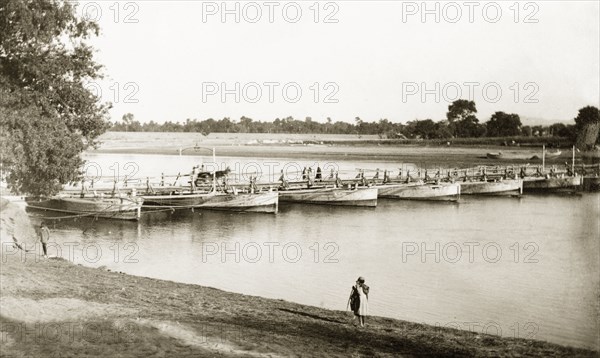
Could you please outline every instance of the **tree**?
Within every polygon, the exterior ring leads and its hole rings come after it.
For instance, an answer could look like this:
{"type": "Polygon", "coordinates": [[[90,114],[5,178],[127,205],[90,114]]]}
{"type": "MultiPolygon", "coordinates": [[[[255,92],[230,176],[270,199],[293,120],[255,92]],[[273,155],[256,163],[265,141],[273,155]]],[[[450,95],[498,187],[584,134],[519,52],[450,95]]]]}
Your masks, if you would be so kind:
{"type": "Polygon", "coordinates": [[[480,124],[478,119],[474,116],[468,116],[461,120],[454,123],[454,133],[456,137],[467,138],[471,138],[480,137],[484,135],[486,131],[485,125],[480,124]]]}
{"type": "Polygon", "coordinates": [[[101,67],[93,61],[93,49],[84,42],[92,35],[98,35],[99,29],[96,23],[78,19],[72,4],[66,1],[40,0],[33,1],[3,0],[0,4],[0,134],[3,144],[0,148],[0,161],[4,178],[13,191],[34,195],[50,195],[60,190],[63,184],[78,180],[83,162],[80,158],[80,152],[95,144],[95,139],[108,128],[107,114],[109,104],[99,104],[99,98],[84,85],[100,78],[101,67]]]}
{"type": "Polygon", "coordinates": [[[551,136],[560,136],[560,133],[565,131],[566,127],[566,125],[562,123],[555,123],[549,126],[549,132],[551,136]]]}
{"type": "Polygon", "coordinates": [[[597,143],[599,143],[600,121],[600,112],[598,108],[592,106],[588,106],[580,109],[578,115],[575,119],[575,130],[577,134],[576,147],[582,150],[589,150],[597,143]]]}
{"type": "Polygon", "coordinates": [[[436,124],[433,120],[429,119],[423,120],[416,120],[408,122],[405,128],[405,133],[410,137],[414,138],[427,139],[431,139],[436,137],[437,131],[436,124]]]}
{"type": "Polygon", "coordinates": [[[460,99],[453,102],[448,108],[446,116],[449,123],[449,129],[454,136],[461,137],[468,137],[479,136],[482,134],[482,130],[478,120],[475,115],[477,112],[476,106],[474,101],[460,99]]]}
{"type": "Polygon", "coordinates": [[[470,101],[461,99],[455,101],[448,107],[448,111],[446,115],[447,119],[448,119],[449,123],[452,123],[466,119],[474,115],[477,111],[476,106],[474,101],[470,101]]]}
{"type": "Polygon", "coordinates": [[[129,128],[132,124],[134,120],[134,115],[130,113],[126,113],[128,114],[123,115],[122,119],[125,126],[125,131],[127,132],[129,128]]]}
{"type": "Polygon", "coordinates": [[[452,138],[452,133],[450,130],[448,121],[440,121],[436,123],[436,130],[435,137],[441,139],[447,139],[452,138]]]}
{"type": "Polygon", "coordinates": [[[486,124],[487,136],[492,137],[515,136],[519,135],[521,131],[521,126],[522,124],[520,118],[517,114],[507,114],[503,112],[499,111],[494,113],[490,119],[486,124]]]}
{"type": "Polygon", "coordinates": [[[251,131],[251,127],[253,120],[250,118],[243,116],[240,119],[240,125],[242,126],[244,134],[245,133],[250,133],[251,131]]]}

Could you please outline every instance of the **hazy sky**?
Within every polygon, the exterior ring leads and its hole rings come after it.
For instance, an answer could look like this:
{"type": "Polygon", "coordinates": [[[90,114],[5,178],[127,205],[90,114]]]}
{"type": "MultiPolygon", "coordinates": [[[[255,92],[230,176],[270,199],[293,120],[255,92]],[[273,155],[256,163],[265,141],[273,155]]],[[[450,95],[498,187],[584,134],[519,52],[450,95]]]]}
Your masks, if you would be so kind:
{"type": "Polygon", "coordinates": [[[308,116],[320,122],[326,119],[352,121],[358,116],[367,121],[385,118],[397,122],[429,118],[444,119],[448,104],[458,97],[475,99],[481,120],[487,120],[492,113],[500,110],[529,117],[553,120],[574,118],[579,108],[588,105],[598,106],[600,100],[599,19],[600,7],[598,1],[562,1],[434,2],[382,1],[209,2],[203,1],[97,1],[79,3],[78,14],[98,19],[102,29],[100,38],[93,40],[99,62],[105,65],[106,79],[94,85],[106,101],[113,101],[112,120],[120,119],[124,113],[132,112],[139,121],[183,121],[187,118],[239,118],[244,115],[257,120],[270,120],[291,116],[302,119],[308,116]]]}

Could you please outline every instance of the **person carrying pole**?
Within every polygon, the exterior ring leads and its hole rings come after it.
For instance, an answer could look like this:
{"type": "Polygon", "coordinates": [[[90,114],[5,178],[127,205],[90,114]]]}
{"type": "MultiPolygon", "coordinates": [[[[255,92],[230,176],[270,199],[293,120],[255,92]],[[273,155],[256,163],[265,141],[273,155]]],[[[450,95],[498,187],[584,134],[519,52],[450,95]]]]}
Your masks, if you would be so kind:
{"type": "Polygon", "coordinates": [[[39,238],[42,245],[43,255],[44,259],[48,257],[47,252],[47,244],[49,240],[50,236],[50,232],[48,228],[44,223],[45,222],[41,222],[37,233],[39,238]]]}

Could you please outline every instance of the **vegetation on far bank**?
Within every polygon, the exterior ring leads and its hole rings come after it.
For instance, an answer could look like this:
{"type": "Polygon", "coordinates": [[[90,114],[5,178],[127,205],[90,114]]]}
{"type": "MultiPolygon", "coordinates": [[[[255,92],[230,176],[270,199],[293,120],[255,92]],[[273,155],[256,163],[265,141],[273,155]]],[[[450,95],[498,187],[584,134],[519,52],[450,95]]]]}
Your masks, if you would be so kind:
{"type": "MultiPolygon", "coordinates": [[[[194,132],[206,135],[212,132],[221,133],[277,133],[300,134],[327,134],[378,135],[380,139],[398,140],[398,143],[416,143],[423,140],[445,143],[449,141],[466,144],[495,142],[500,139],[504,142],[549,143],[572,144],[576,142],[578,135],[583,132],[587,125],[600,123],[599,109],[590,106],[582,108],[572,124],[557,123],[546,126],[523,126],[518,114],[508,114],[500,111],[493,114],[487,122],[481,123],[476,116],[477,110],[474,101],[457,100],[448,107],[445,120],[435,121],[431,119],[410,121],[406,124],[392,122],[387,119],[381,119],[376,122],[367,122],[357,117],[354,124],[341,121],[334,122],[328,117],[326,123],[315,122],[309,116],[303,121],[292,117],[278,118],[272,121],[256,121],[243,115],[238,122],[227,117],[217,120],[211,118],[204,120],[188,119],[183,123],[166,122],[161,124],[155,122],[141,123],[135,120],[133,114],[129,113],[123,116],[122,121],[118,121],[111,127],[111,131],[152,132],[194,132]]],[[[596,134],[591,144],[597,143],[600,139],[596,130],[596,134]]]]}
{"type": "Polygon", "coordinates": [[[438,146],[446,146],[450,145],[455,146],[508,146],[531,147],[540,147],[545,144],[547,148],[564,148],[572,146],[573,140],[569,138],[553,136],[538,137],[516,136],[508,137],[492,137],[470,138],[434,139],[422,139],[418,138],[412,139],[386,139],[374,140],[364,139],[359,141],[351,140],[320,141],[326,144],[347,145],[415,145],[438,146]]]}

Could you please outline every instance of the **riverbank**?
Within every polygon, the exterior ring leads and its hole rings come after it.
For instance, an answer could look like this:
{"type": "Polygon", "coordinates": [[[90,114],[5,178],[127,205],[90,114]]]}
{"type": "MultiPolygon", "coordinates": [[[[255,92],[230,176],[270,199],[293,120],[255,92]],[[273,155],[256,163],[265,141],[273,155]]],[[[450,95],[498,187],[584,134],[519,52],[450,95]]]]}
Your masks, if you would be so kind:
{"type": "Polygon", "coordinates": [[[212,288],[134,276],[75,265],[61,259],[43,259],[31,254],[24,256],[3,245],[0,285],[2,356],[12,357],[157,356],[218,356],[231,357],[328,356],[332,357],[365,356],[569,356],[594,357],[598,352],[566,347],[541,341],[506,338],[379,317],[368,317],[366,329],[353,326],[351,314],[277,300],[231,293],[212,288]]]}
{"type": "MultiPolygon", "coordinates": [[[[1,250],[0,283],[0,327],[2,343],[2,355],[7,357],[174,356],[276,357],[281,356],[489,356],[597,356],[598,352],[567,347],[541,341],[507,338],[380,317],[368,317],[366,329],[352,325],[352,316],[349,312],[329,310],[290,302],[232,293],[212,288],[136,276],[76,265],[61,259],[44,259],[33,253],[26,254],[13,248],[3,231],[1,250]]],[[[2,200],[0,216],[6,220],[7,216],[15,218],[16,226],[15,235],[30,248],[33,244],[32,222],[19,207],[2,200]]],[[[376,291],[372,291],[372,300],[377,299],[376,291]]],[[[339,302],[342,309],[345,302],[339,302]]]]}
{"type": "MultiPolygon", "coordinates": [[[[87,153],[170,155],[210,156],[210,149],[215,148],[217,157],[271,158],[276,159],[333,161],[339,160],[360,161],[385,161],[414,164],[424,168],[464,168],[482,165],[542,165],[542,144],[547,143],[542,141],[533,143],[529,146],[501,145],[502,141],[498,138],[481,140],[465,139],[457,142],[435,141],[382,140],[374,136],[329,135],[274,134],[264,133],[212,133],[207,136],[196,133],[140,133],[108,132],[99,137],[100,145],[87,153]],[[502,157],[494,159],[486,158],[488,152],[502,152],[502,157]],[[199,146],[203,149],[193,149],[199,146]]],[[[562,146],[562,155],[546,157],[546,165],[561,165],[572,160],[572,153],[569,146],[562,146]]],[[[577,153],[576,162],[589,162],[595,159],[584,159],[584,153],[577,153]]],[[[551,152],[555,152],[560,143],[554,143],[554,149],[546,148],[551,152]]]]}

